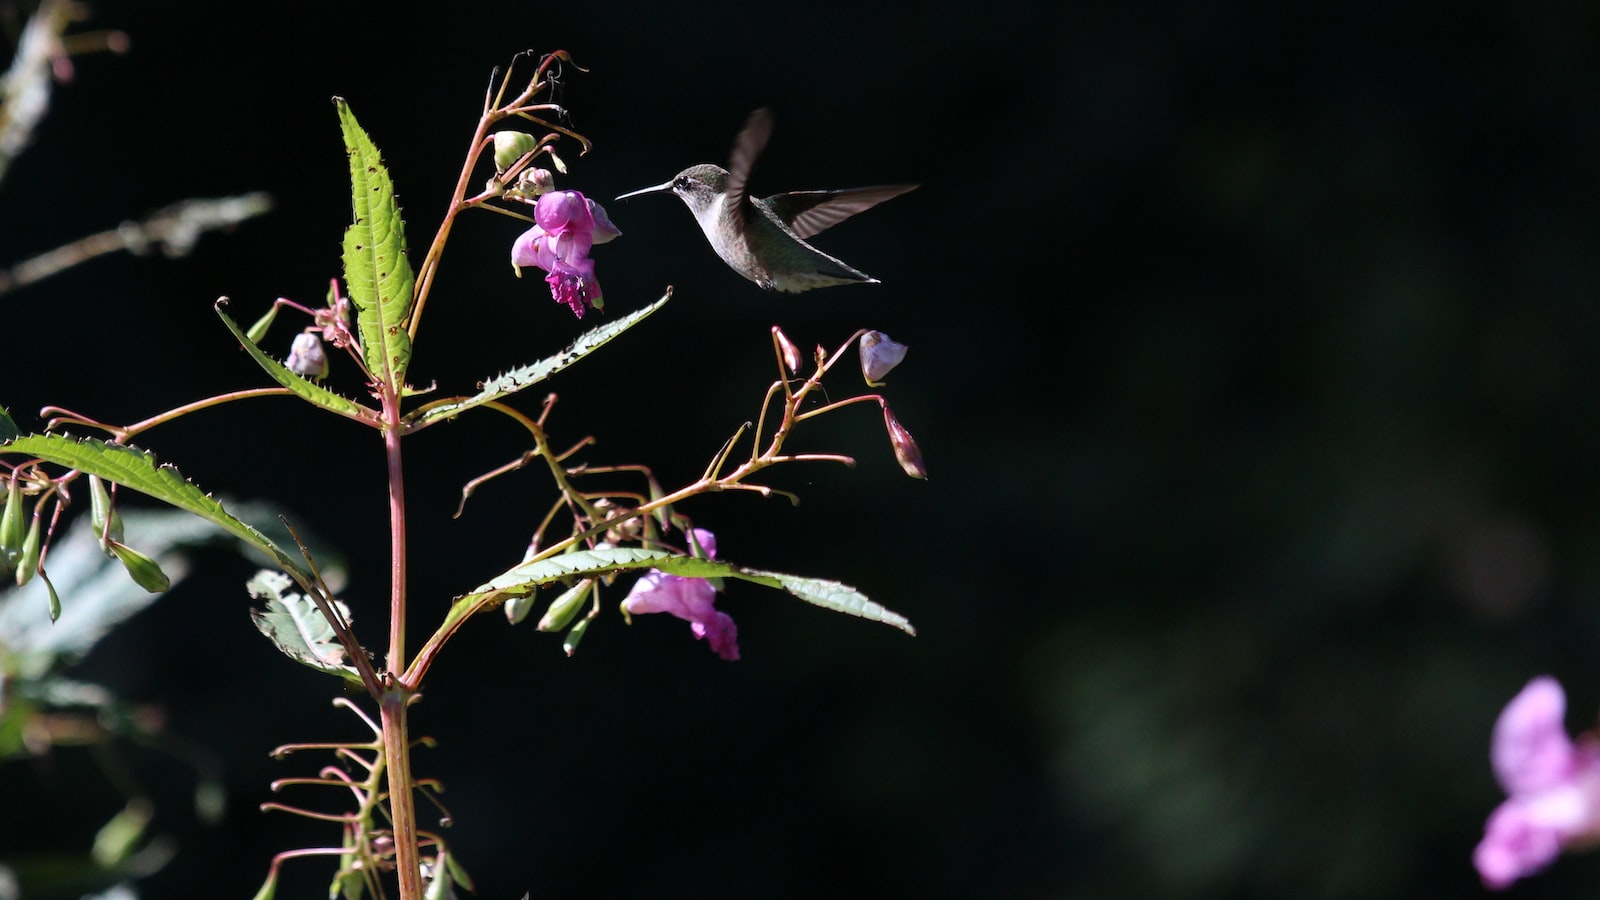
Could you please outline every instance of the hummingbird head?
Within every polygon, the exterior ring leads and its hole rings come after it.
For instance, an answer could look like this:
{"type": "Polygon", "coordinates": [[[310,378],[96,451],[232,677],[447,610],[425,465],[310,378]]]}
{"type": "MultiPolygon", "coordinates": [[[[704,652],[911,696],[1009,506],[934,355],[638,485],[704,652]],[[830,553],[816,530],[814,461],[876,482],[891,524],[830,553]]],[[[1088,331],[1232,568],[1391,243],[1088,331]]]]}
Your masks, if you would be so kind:
{"type": "Polygon", "coordinates": [[[724,168],[710,164],[699,164],[684,170],[667,182],[620,195],[615,199],[620,200],[644,194],[670,192],[680,197],[696,216],[710,207],[725,191],[728,173],[724,168]]]}

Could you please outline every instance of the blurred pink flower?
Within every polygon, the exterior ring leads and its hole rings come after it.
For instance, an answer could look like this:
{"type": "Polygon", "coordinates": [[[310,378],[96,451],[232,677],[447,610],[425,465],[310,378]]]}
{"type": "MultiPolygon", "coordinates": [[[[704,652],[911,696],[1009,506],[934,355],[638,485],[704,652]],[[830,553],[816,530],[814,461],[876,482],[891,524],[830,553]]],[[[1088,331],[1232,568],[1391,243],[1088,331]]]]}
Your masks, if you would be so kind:
{"type": "Polygon", "coordinates": [[[1600,842],[1600,748],[1591,737],[1574,744],[1564,729],[1565,695],[1558,681],[1547,676],[1534,679],[1506,706],[1496,723],[1491,740],[1491,760],[1496,777],[1509,796],[1488,818],[1484,837],[1474,852],[1474,863],[1486,887],[1499,890],[1544,868],[1564,850],[1600,842]]]}

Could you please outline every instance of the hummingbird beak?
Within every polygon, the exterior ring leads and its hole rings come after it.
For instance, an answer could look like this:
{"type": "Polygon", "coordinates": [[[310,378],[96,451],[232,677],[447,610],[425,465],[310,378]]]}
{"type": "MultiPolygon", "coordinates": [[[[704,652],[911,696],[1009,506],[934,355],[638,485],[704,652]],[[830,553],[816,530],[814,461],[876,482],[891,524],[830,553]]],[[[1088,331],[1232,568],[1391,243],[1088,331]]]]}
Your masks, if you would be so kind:
{"type": "Polygon", "coordinates": [[[613,199],[617,201],[641,195],[660,192],[670,192],[673,186],[673,182],[669,181],[661,184],[636,190],[619,196],[613,199]]]}

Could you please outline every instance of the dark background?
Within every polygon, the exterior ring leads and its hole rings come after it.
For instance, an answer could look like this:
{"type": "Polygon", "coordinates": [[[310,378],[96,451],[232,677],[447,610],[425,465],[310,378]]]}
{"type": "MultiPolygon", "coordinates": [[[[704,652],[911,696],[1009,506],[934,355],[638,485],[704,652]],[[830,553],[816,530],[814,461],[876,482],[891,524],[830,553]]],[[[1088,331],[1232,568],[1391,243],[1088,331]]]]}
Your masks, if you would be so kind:
{"type": "MultiPolygon", "coordinates": [[[[452,189],[491,70],[521,49],[572,51],[559,99],[596,147],[561,183],[603,198],[662,180],[693,162],[720,162],[750,109],[772,106],[778,129],[754,176],[757,192],[916,180],[924,186],[816,240],[884,284],[768,297],[718,263],[677,201],[657,196],[609,206],[625,237],[593,253],[614,314],[677,290],[665,311],[555,382],[557,441],[595,435],[594,463],[647,462],[670,484],[692,479],[735,426],[753,415],[773,368],[766,329],[777,322],[804,347],[878,327],[913,348],[886,393],[925,451],[931,482],[903,477],[868,406],[829,419],[808,440],[861,461],[778,473],[802,505],[735,494],[687,505],[734,562],[843,579],[914,620],[917,639],[742,585],[719,601],[739,620],[744,660],[721,663],[676,620],[602,618],[570,661],[553,638],[487,616],[447,649],[413,721],[441,742],[417,766],[447,784],[455,847],[485,897],[1454,897],[1480,894],[1469,854],[1499,793],[1487,768],[1487,736],[1497,710],[1534,674],[1562,676],[1580,728],[1600,699],[1593,654],[1600,569],[1596,340],[1600,340],[1600,10],[1590,4],[924,4],[390,3],[377,15],[343,3],[159,4],[103,1],[91,24],[129,32],[131,53],[82,57],[29,152],[0,185],[0,251],[14,261],[185,197],[269,190],[277,209],[181,259],[107,258],[0,300],[0,398],[27,427],[45,402],[127,422],[207,393],[265,383],[209,311],[219,294],[247,321],[279,295],[314,303],[335,274],[350,199],[331,95],[345,96],[390,163],[419,256],[452,189]]],[[[334,829],[256,812],[271,778],[310,773],[319,760],[269,761],[276,743],[357,737],[325,677],[286,662],[249,626],[242,562],[222,557],[106,644],[78,673],[165,709],[171,729],[226,758],[231,815],[207,831],[186,813],[187,769],[158,754],[129,750],[181,852],[146,888],[148,896],[249,896],[277,850],[338,840],[334,829]]],[[[358,629],[380,645],[385,551],[380,447],[368,432],[272,399],[194,417],[141,440],[210,491],[278,500],[350,556],[358,629]]],[[[502,421],[484,415],[428,432],[409,447],[417,631],[455,595],[515,562],[551,493],[533,470],[500,480],[450,520],[460,483],[524,449],[502,421]]],[[[515,222],[476,214],[455,229],[410,376],[452,392],[563,346],[582,327],[506,264],[515,222]]],[[[53,766],[10,766],[1,848],[81,845],[119,801],[65,750],[53,766]]],[[[1582,857],[1519,889],[1521,896],[1562,896],[1600,874],[1582,857]]],[[[330,869],[300,861],[283,896],[321,895],[330,869]]]]}

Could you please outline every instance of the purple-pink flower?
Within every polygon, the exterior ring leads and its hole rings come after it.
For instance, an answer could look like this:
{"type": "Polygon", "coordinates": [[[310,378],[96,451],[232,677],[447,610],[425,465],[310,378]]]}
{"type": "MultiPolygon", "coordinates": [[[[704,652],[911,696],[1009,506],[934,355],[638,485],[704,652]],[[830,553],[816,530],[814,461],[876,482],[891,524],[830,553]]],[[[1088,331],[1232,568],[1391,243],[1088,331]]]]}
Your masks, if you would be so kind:
{"type": "Polygon", "coordinates": [[[1486,887],[1502,890],[1520,878],[1540,871],[1563,851],[1600,842],[1600,746],[1591,736],[1574,743],[1564,730],[1565,695],[1558,681],[1547,676],[1534,679],[1508,704],[1496,722],[1491,741],[1491,760],[1495,775],[1509,797],[1493,811],[1486,824],[1484,837],[1474,852],[1474,863],[1486,887]]]}
{"type": "Polygon", "coordinates": [[[555,300],[568,306],[579,319],[587,308],[603,309],[603,295],[594,274],[594,263],[588,256],[593,244],[606,242],[620,235],[603,208],[577,191],[552,191],[541,195],[535,205],[535,226],[517,237],[512,249],[512,263],[520,275],[521,266],[535,266],[547,272],[546,281],[555,300]]]}
{"type": "MultiPolygon", "coordinates": [[[[739,659],[736,624],[730,616],[714,608],[716,589],[708,579],[671,575],[652,569],[634,584],[622,605],[629,614],[665,612],[689,622],[696,638],[707,640],[711,648],[722,658],[730,661],[739,659]]],[[[716,544],[714,535],[705,529],[693,529],[694,540],[706,558],[715,558],[716,544]]]]}

